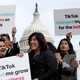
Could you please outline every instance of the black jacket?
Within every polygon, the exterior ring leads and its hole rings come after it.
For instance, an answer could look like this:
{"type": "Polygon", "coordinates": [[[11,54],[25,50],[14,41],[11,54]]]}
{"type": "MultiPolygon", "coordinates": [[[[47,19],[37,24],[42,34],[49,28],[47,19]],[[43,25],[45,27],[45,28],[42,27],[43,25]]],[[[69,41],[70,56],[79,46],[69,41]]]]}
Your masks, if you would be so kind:
{"type": "Polygon", "coordinates": [[[8,48],[7,52],[6,57],[12,56],[16,56],[15,55],[20,53],[20,49],[18,43],[17,41],[17,43],[13,43],[13,49],[9,50],[8,48]]]}
{"type": "Polygon", "coordinates": [[[29,57],[30,63],[31,73],[32,79],[38,78],[40,80],[52,80],[53,77],[53,80],[55,80],[55,77],[57,73],[57,63],[56,59],[54,55],[51,51],[48,50],[48,51],[41,52],[41,53],[35,56],[34,57],[34,53],[29,53],[29,57]]]}

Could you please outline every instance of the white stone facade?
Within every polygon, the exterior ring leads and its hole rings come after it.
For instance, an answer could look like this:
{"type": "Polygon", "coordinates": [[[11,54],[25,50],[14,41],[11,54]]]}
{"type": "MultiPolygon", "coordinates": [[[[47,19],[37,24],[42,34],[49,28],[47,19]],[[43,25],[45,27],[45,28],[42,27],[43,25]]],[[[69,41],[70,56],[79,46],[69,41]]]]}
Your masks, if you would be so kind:
{"type": "Polygon", "coordinates": [[[34,17],[33,21],[29,27],[27,27],[23,34],[23,35],[20,41],[20,50],[26,52],[29,47],[28,44],[28,38],[31,33],[35,32],[39,32],[43,33],[46,39],[46,41],[52,42],[53,44],[53,40],[50,35],[48,31],[45,26],[41,23],[39,19],[39,15],[40,15],[37,9],[37,5],[36,3],[36,8],[34,13],[33,16],[34,17]]]}

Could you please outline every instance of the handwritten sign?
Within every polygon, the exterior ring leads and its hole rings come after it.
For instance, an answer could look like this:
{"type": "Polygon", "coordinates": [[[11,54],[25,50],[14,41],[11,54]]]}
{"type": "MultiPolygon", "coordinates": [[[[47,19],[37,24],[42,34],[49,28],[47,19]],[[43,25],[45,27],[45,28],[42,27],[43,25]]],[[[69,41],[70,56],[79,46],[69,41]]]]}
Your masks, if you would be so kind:
{"type": "Polygon", "coordinates": [[[80,35],[80,8],[76,8],[78,9],[64,9],[58,10],[54,10],[54,19],[55,31],[55,35],[59,35],[57,36],[61,35],[65,35],[69,32],[72,32],[73,35],[80,35]]]}
{"type": "Polygon", "coordinates": [[[11,33],[12,28],[15,26],[15,12],[16,6],[14,5],[8,5],[6,6],[0,6],[0,33],[11,33]]]}
{"type": "Polygon", "coordinates": [[[3,58],[0,59],[0,80],[31,80],[30,68],[29,64],[28,55],[26,52],[23,57],[15,56],[3,58]]]}

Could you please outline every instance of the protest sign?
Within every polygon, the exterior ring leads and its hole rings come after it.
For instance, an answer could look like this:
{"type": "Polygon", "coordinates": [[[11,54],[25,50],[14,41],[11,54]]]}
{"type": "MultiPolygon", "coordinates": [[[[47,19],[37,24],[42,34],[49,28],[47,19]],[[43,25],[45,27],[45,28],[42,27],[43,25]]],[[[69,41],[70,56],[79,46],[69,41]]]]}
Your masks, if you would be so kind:
{"type": "Polygon", "coordinates": [[[11,33],[12,28],[15,26],[15,12],[16,6],[14,5],[8,5],[6,6],[0,6],[0,33],[11,33]]]}
{"type": "Polygon", "coordinates": [[[77,69],[77,80],[80,80],[80,50],[77,50],[76,53],[76,58],[78,62],[79,66],[77,69]]]}
{"type": "Polygon", "coordinates": [[[73,35],[80,35],[80,8],[75,8],[77,9],[66,9],[54,10],[54,23],[55,31],[55,35],[61,36],[59,35],[65,35],[70,32],[72,32],[73,35]]]}
{"type": "Polygon", "coordinates": [[[15,56],[3,58],[0,59],[0,80],[31,80],[30,68],[29,63],[28,55],[26,52],[23,57],[15,56]]]}

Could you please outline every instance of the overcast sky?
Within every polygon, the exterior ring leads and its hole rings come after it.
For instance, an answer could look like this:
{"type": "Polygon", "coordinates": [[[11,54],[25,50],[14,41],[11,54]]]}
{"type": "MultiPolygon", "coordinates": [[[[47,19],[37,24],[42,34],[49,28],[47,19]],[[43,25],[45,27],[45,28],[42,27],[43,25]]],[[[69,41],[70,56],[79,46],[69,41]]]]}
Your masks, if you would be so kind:
{"type": "MultiPolygon", "coordinates": [[[[54,33],[55,35],[54,30],[54,23],[53,10],[58,9],[63,9],[76,8],[80,8],[80,0],[0,0],[0,5],[16,5],[16,12],[15,25],[17,28],[17,32],[16,36],[18,41],[20,40],[22,36],[25,29],[30,25],[31,25],[31,23],[33,20],[33,15],[35,8],[36,1],[38,5],[38,10],[40,14],[40,20],[44,26],[48,28],[50,34],[54,41],[54,45],[57,47],[58,44],[61,39],[65,37],[66,36],[55,36],[54,33]]],[[[80,38],[79,34],[78,36],[73,36],[71,42],[72,42],[75,49],[75,50],[79,50],[80,48],[79,44],[80,38]]]]}

